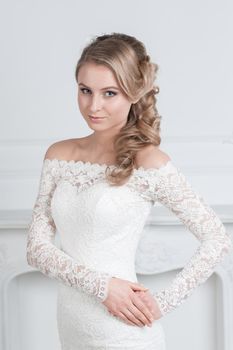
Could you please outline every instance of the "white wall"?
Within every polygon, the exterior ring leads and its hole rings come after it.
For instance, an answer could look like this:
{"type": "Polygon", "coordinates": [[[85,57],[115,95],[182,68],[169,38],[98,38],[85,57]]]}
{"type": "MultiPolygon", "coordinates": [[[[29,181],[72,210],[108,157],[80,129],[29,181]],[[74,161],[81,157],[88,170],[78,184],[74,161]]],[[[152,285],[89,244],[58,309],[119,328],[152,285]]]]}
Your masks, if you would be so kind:
{"type": "Polygon", "coordinates": [[[160,65],[158,81],[161,91],[158,97],[158,107],[162,118],[162,141],[161,148],[168,152],[206,199],[215,204],[233,202],[233,144],[232,97],[233,75],[232,65],[233,59],[232,36],[233,27],[232,16],[233,5],[230,0],[216,1],[187,1],[183,0],[171,1],[122,1],[112,2],[104,0],[96,2],[49,0],[34,1],[30,0],[14,1],[0,1],[0,31],[1,53],[0,57],[1,93],[0,113],[1,117],[0,140],[0,160],[1,164],[0,181],[0,208],[4,209],[31,208],[37,191],[38,179],[44,153],[51,143],[63,139],[84,136],[92,132],[83,121],[78,108],[76,96],[77,92],[74,76],[75,66],[82,49],[92,36],[115,31],[133,35],[144,42],[152,59],[160,65]]]}

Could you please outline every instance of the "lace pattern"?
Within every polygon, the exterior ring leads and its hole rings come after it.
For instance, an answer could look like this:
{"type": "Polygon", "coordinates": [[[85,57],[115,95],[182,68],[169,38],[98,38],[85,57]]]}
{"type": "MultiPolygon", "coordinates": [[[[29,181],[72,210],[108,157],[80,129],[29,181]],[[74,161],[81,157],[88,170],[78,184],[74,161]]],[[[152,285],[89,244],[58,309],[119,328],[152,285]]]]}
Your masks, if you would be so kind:
{"type": "MultiPolygon", "coordinates": [[[[98,300],[103,301],[106,299],[108,290],[108,281],[113,276],[103,271],[96,271],[76,263],[74,259],[54,245],[54,240],[56,229],[51,213],[51,201],[56,185],[61,179],[61,175],[68,177],[70,170],[63,162],[59,172],[58,164],[45,160],[42,168],[38,195],[34,206],[31,221],[28,228],[27,247],[27,258],[28,264],[37,268],[43,273],[48,276],[56,279],[74,288],[78,288],[91,295],[96,296],[98,300]]],[[[88,182],[84,179],[83,183],[79,183],[81,187],[85,186],[88,182]]]]}
{"type": "Polygon", "coordinates": [[[168,288],[152,294],[159,305],[162,315],[166,314],[182,304],[198,285],[206,281],[208,277],[212,274],[216,265],[223,260],[224,255],[229,252],[232,247],[232,241],[229,233],[226,232],[225,228],[219,218],[214,211],[192,187],[182,172],[169,160],[164,167],[157,169],[150,169],[146,172],[142,171],[137,172],[137,176],[132,179],[130,186],[138,189],[142,192],[144,197],[150,198],[154,204],[157,202],[162,204],[174,213],[179,219],[201,243],[197,250],[182,270],[176,276],[168,288]]]}
{"type": "MultiPolygon", "coordinates": [[[[200,242],[200,246],[181,271],[176,276],[169,287],[153,293],[163,316],[174,309],[184,302],[191,293],[213,273],[215,267],[232,248],[232,241],[224,226],[213,210],[193,189],[183,174],[172,162],[168,161],[165,165],[158,169],[154,168],[146,169],[142,167],[134,170],[133,174],[125,185],[144,199],[154,204],[158,202],[170,209],[200,242]]],[[[46,159],[43,164],[41,175],[39,191],[33,210],[32,219],[29,228],[27,244],[27,260],[30,265],[38,268],[41,272],[70,286],[77,288],[91,295],[96,296],[98,300],[103,301],[107,298],[109,281],[112,276],[104,271],[96,271],[85,266],[78,265],[76,261],[53,244],[56,228],[51,215],[51,200],[55,189],[59,182],[68,180],[77,186],[79,192],[99,181],[103,181],[107,165],[80,161],[64,161],[56,159],[52,160],[46,159]]]]}

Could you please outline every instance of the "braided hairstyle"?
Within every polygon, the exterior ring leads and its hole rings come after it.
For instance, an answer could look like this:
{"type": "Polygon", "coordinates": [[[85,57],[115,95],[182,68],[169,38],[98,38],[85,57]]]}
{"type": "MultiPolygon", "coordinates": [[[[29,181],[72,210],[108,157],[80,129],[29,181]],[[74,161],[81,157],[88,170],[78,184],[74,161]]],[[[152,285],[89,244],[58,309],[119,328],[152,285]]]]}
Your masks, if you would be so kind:
{"type": "Polygon", "coordinates": [[[160,132],[160,121],[162,117],[158,113],[156,106],[157,101],[155,96],[159,91],[159,87],[154,85],[158,65],[150,61],[150,57],[147,53],[144,44],[132,36],[120,33],[113,33],[94,37],[88,45],[83,50],[80,58],[77,63],[75,73],[76,81],[78,81],[78,73],[81,66],[88,62],[92,62],[96,64],[104,65],[111,69],[122,91],[132,103],[128,114],[127,123],[123,126],[115,137],[114,142],[114,148],[116,156],[116,163],[117,167],[112,169],[106,167],[106,177],[110,184],[115,185],[120,185],[126,182],[132,173],[134,168],[136,153],[148,144],[152,144],[157,146],[161,143],[160,132]]]}

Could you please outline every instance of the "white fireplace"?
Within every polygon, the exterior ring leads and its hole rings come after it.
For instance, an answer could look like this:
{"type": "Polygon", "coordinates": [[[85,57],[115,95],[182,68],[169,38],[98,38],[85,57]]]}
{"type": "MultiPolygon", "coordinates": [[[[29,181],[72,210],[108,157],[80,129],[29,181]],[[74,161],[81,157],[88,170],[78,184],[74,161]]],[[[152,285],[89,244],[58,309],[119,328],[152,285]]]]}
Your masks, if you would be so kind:
{"type": "MultiPolygon", "coordinates": [[[[42,350],[60,349],[56,320],[56,311],[57,281],[49,278],[27,264],[26,257],[26,238],[29,219],[31,213],[27,211],[11,211],[0,211],[0,270],[1,274],[0,283],[1,292],[0,321],[0,350],[42,350]]],[[[161,319],[166,334],[167,350],[197,350],[233,350],[233,338],[232,334],[233,324],[233,262],[232,255],[228,255],[206,282],[198,287],[185,303],[175,310],[161,319]]],[[[193,235],[187,231],[177,218],[163,207],[153,207],[151,214],[148,219],[139,244],[136,257],[136,269],[139,281],[152,290],[159,290],[166,286],[182,268],[192,254],[199,243],[193,235]]],[[[231,206],[214,207],[229,232],[233,233],[233,211],[231,206]]],[[[59,246],[59,237],[57,236],[55,244],[59,246]]]]}

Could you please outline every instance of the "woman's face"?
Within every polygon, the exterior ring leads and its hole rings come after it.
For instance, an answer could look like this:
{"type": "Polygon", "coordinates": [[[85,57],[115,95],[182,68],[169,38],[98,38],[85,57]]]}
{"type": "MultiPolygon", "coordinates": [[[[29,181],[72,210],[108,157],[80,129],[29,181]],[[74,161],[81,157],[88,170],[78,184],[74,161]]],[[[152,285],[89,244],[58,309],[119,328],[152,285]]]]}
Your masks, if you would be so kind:
{"type": "Polygon", "coordinates": [[[106,66],[88,62],[81,66],[78,75],[78,102],[80,111],[90,128],[97,131],[102,131],[110,129],[113,131],[113,127],[118,132],[126,123],[131,104],[126,95],[121,91],[112,71],[106,66]],[[98,117],[101,119],[95,119],[91,117],[98,117]]]}

